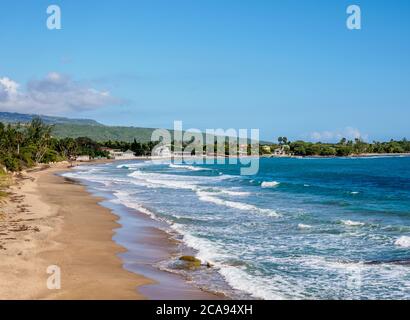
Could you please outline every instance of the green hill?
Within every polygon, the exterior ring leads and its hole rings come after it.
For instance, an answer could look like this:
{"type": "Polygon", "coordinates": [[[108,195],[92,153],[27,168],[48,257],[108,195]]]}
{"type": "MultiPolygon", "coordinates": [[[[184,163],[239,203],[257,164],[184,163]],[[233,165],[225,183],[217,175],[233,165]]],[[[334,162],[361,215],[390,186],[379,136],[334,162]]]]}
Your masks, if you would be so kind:
{"type": "MultiPolygon", "coordinates": [[[[131,142],[135,139],[138,142],[145,143],[151,141],[151,135],[155,128],[130,127],[118,126],[106,126],[102,125],[96,126],[73,124],[56,124],[53,129],[53,135],[59,138],[69,137],[73,138],[82,137],[88,137],[98,142],[104,142],[109,140],[114,141],[120,141],[131,142]]],[[[264,141],[260,141],[260,144],[271,144],[271,142],[264,141]]],[[[169,130],[172,135],[174,130],[169,130]]],[[[250,143],[250,139],[248,139],[248,143],[250,143]]]]}
{"type": "Polygon", "coordinates": [[[63,117],[51,116],[43,115],[29,114],[25,114],[10,112],[0,112],[0,122],[7,123],[27,123],[31,121],[34,117],[40,117],[45,123],[50,124],[73,124],[93,126],[103,126],[103,125],[94,120],[88,119],[74,119],[63,117]]]}
{"type": "Polygon", "coordinates": [[[9,112],[0,112],[0,122],[7,123],[29,123],[34,117],[40,117],[45,123],[54,125],[53,131],[53,135],[59,138],[70,137],[74,138],[81,137],[88,137],[99,142],[113,140],[131,142],[135,139],[139,142],[146,142],[150,141],[152,132],[156,129],[150,128],[127,127],[119,126],[106,126],[94,120],[88,119],[75,119],[63,117],[49,116],[45,115],[25,114],[9,112]]]}
{"type": "Polygon", "coordinates": [[[99,142],[112,140],[132,142],[135,138],[137,142],[149,142],[151,139],[151,134],[156,129],[150,128],[129,127],[115,126],[95,126],[75,124],[56,124],[53,129],[53,135],[60,138],[67,137],[77,138],[78,137],[88,137],[99,142]]]}

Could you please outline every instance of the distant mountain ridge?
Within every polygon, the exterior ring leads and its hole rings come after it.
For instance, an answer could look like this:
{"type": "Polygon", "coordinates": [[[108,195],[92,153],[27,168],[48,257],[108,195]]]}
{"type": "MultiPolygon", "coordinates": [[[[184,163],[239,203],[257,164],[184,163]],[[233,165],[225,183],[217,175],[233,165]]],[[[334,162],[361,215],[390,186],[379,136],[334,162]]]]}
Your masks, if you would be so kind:
{"type": "Polygon", "coordinates": [[[63,117],[32,114],[24,114],[12,112],[0,112],[0,122],[7,123],[25,123],[29,122],[36,117],[40,117],[45,123],[50,124],[70,124],[85,125],[98,126],[102,126],[104,125],[94,120],[88,119],[75,119],[63,117]]]}
{"type": "Polygon", "coordinates": [[[33,118],[38,117],[42,119],[45,123],[54,125],[53,130],[53,135],[59,138],[72,137],[70,138],[87,137],[99,142],[113,140],[132,142],[134,139],[138,142],[149,142],[151,139],[151,134],[156,129],[152,128],[126,127],[124,126],[108,126],[91,119],[76,119],[64,117],[32,114],[26,114],[10,112],[0,112],[0,122],[7,123],[29,123],[33,118]]]}

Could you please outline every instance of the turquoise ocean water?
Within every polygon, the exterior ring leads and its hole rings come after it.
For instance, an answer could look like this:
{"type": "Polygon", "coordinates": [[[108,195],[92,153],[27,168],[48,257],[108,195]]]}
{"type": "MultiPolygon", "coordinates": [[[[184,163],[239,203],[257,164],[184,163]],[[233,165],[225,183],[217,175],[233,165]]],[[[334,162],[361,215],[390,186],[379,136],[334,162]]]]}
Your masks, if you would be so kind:
{"type": "MultiPolygon", "coordinates": [[[[168,162],[131,161],[78,167],[64,176],[80,179],[93,191],[109,193],[111,202],[139,211],[163,222],[170,234],[179,239],[187,246],[196,250],[198,257],[213,264],[212,270],[199,270],[190,275],[198,285],[212,290],[224,292],[233,297],[267,299],[410,299],[410,157],[370,157],[366,158],[293,159],[288,158],[260,159],[260,171],[254,176],[240,176],[239,165],[175,165],[168,162]]],[[[162,261],[157,267],[172,270],[172,261],[162,261]]]]}

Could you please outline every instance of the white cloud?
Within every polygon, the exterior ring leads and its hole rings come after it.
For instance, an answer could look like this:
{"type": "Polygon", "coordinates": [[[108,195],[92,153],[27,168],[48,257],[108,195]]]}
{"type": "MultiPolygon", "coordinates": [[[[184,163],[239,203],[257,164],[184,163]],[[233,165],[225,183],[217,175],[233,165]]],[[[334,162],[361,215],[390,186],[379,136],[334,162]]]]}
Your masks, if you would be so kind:
{"type": "Polygon", "coordinates": [[[2,78],[0,78],[0,103],[8,100],[11,99],[17,95],[18,88],[19,86],[17,83],[6,77],[2,78]]]}
{"type": "Polygon", "coordinates": [[[54,72],[50,72],[44,79],[28,81],[25,90],[20,90],[20,85],[16,82],[6,77],[0,78],[0,111],[5,111],[29,113],[56,114],[66,114],[74,111],[78,112],[95,109],[106,106],[120,104],[120,100],[115,98],[107,91],[101,91],[91,87],[83,83],[75,81],[68,76],[54,72]]]}
{"type": "Polygon", "coordinates": [[[345,138],[349,140],[353,140],[357,138],[359,138],[365,141],[368,139],[368,135],[364,134],[361,133],[359,129],[351,127],[347,127],[341,130],[331,131],[312,132],[309,136],[310,139],[316,142],[337,142],[341,140],[343,138],[345,138]]]}

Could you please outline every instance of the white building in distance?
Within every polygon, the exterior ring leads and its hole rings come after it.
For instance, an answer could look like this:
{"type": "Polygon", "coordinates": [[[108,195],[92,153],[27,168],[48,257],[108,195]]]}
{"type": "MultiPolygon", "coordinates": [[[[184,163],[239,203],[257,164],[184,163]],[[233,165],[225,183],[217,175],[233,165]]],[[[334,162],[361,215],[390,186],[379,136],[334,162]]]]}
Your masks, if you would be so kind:
{"type": "Polygon", "coordinates": [[[137,157],[135,156],[133,151],[129,150],[128,150],[124,152],[120,150],[112,149],[113,150],[109,150],[110,157],[116,160],[125,160],[136,159],[137,157]]]}

